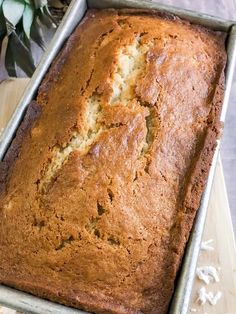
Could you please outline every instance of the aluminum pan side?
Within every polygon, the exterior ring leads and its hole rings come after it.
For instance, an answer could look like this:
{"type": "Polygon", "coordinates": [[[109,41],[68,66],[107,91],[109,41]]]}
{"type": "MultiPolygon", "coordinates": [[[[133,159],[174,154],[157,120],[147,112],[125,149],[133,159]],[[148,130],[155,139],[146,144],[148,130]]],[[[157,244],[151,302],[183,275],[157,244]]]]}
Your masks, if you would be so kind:
{"type": "Polygon", "coordinates": [[[87,2],[89,8],[100,8],[98,9],[107,8],[140,8],[153,9],[157,9],[163,12],[170,13],[174,14],[193,23],[199,24],[212,29],[222,31],[228,32],[231,26],[235,23],[234,21],[226,20],[209,15],[189,10],[179,8],[150,1],[151,0],[100,0],[102,1],[94,0],[88,0],[87,2]]]}
{"type": "MultiPolygon", "coordinates": [[[[220,146],[220,140],[218,140],[217,147],[212,162],[205,190],[202,196],[200,206],[196,216],[195,220],[188,243],[181,268],[181,271],[171,306],[171,313],[178,314],[178,313],[185,314],[188,312],[188,308],[191,296],[191,293],[194,281],[198,257],[206,218],[208,205],[216,167],[220,146]]],[[[227,110],[234,71],[236,60],[236,24],[230,28],[227,44],[227,53],[228,59],[225,74],[225,89],[224,98],[220,120],[224,123],[227,110]]]]}
{"type": "Polygon", "coordinates": [[[77,24],[79,23],[83,16],[86,11],[87,7],[86,0],[73,0],[66,13],[52,40],[42,58],[38,66],[25,90],[13,114],[4,131],[0,137],[0,159],[1,161],[8,147],[11,142],[20,123],[24,115],[26,109],[31,100],[33,99],[37,92],[39,86],[43,78],[47,72],[52,62],[55,58],[60,50],[63,44],[72,32],[77,24]]]}

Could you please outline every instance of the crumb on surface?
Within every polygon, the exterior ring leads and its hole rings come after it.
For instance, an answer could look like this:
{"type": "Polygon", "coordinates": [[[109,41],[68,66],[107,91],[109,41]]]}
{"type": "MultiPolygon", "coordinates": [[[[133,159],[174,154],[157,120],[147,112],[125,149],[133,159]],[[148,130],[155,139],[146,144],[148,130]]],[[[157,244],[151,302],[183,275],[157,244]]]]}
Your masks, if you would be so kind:
{"type": "Polygon", "coordinates": [[[218,282],[220,281],[218,272],[214,266],[208,265],[210,266],[207,266],[197,267],[196,274],[198,278],[199,279],[205,282],[207,285],[211,282],[218,282]]]}
{"type": "Polygon", "coordinates": [[[212,239],[208,239],[210,240],[203,241],[201,244],[201,250],[206,251],[213,251],[214,249],[214,247],[210,244],[214,242],[214,240],[212,239]]]}
{"type": "Polygon", "coordinates": [[[201,305],[203,305],[207,303],[207,302],[211,305],[216,305],[219,300],[220,300],[222,296],[222,292],[221,291],[217,291],[215,294],[211,291],[207,291],[205,287],[201,287],[198,291],[198,293],[197,302],[201,305]]]}

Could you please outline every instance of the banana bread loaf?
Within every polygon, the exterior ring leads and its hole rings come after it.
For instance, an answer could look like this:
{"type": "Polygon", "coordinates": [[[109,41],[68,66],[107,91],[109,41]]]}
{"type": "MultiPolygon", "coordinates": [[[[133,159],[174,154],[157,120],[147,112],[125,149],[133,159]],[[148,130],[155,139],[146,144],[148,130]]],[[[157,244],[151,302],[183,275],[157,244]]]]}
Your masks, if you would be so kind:
{"type": "Polygon", "coordinates": [[[0,283],[64,304],[96,313],[139,314],[162,314],[167,312],[178,271],[208,173],[220,127],[219,117],[222,104],[224,85],[224,70],[226,59],[224,34],[211,31],[174,17],[153,11],[133,10],[90,10],[69,40],[51,67],[27,113],[0,167],[0,283]]]}

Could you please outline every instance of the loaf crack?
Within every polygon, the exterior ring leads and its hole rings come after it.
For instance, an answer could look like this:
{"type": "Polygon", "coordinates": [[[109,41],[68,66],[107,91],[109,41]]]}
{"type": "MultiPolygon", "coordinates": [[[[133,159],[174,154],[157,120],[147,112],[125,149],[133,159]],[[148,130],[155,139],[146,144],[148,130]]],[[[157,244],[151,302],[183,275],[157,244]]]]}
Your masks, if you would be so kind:
{"type": "Polygon", "coordinates": [[[101,115],[101,108],[99,96],[94,94],[87,100],[87,110],[85,116],[87,128],[86,132],[84,134],[82,133],[74,132],[69,142],[65,143],[63,146],[57,145],[53,148],[51,160],[48,164],[46,169],[39,183],[39,191],[43,194],[47,192],[47,189],[50,183],[64,164],[68,161],[70,154],[74,151],[78,151],[82,155],[87,153],[91,146],[102,131],[104,127],[99,123],[99,119],[101,115]]]}
{"type": "Polygon", "coordinates": [[[113,94],[110,101],[111,106],[117,103],[122,103],[123,105],[127,105],[129,101],[135,98],[135,87],[137,80],[141,77],[145,70],[146,61],[145,60],[145,56],[150,47],[150,44],[141,44],[140,37],[137,36],[133,44],[123,47],[118,53],[118,61],[116,70],[113,75],[113,82],[112,86],[113,90],[113,94]]]}
{"type": "MultiPolygon", "coordinates": [[[[150,104],[141,101],[134,91],[138,80],[144,75],[146,67],[146,54],[153,45],[152,41],[148,43],[141,44],[141,35],[136,37],[133,43],[121,48],[118,53],[117,65],[112,77],[112,86],[113,92],[110,101],[108,105],[115,105],[120,103],[126,107],[129,103],[129,102],[135,99],[139,105],[149,108],[149,114],[146,118],[146,127],[147,131],[146,138],[142,143],[141,151],[141,155],[145,155],[149,149],[155,137],[154,131],[156,126],[156,113],[150,104]]],[[[95,91],[87,100],[85,118],[85,124],[87,127],[85,132],[74,132],[70,140],[63,145],[56,145],[52,150],[50,161],[45,169],[38,185],[40,193],[45,194],[47,191],[50,184],[56,177],[59,171],[68,160],[71,153],[77,151],[81,155],[85,155],[103,131],[112,128],[122,127],[124,124],[119,122],[114,124],[107,125],[100,123],[103,114],[100,97],[95,91]]],[[[106,34],[100,38],[99,45],[106,39],[106,34]]],[[[91,73],[92,73],[87,84],[88,86],[94,72],[94,68],[91,73]]]]}
{"type": "Polygon", "coordinates": [[[58,250],[62,250],[66,245],[71,243],[71,242],[75,240],[73,236],[72,235],[70,236],[66,239],[61,241],[61,243],[57,246],[55,250],[58,251],[58,250]]]}
{"type": "Polygon", "coordinates": [[[138,36],[136,36],[134,43],[130,45],[125,46],[119,51],[118,58],[117,66],[115,71],[113,75],[113,93],[110,101],[110,105],[114,105],[118,103],[127,106],[131,100],[136,99],[140,106],[148,108],[149,112],[148,116],[146,118],[146,131],[147,129],[146,138],[142,143],[141,152],[141,156],[145,155],[150,148],[153,141],[155,137],[155,130],[157,126],[158,121],[157,112],[153,106],[147,102],[143,101],[136,94],[135,90],[137,82],[145,75],[146,69],[146,55],[152,46],[153,48],[154,40],[144,44],[141,42],[141,38],[147,33],[142,33],[138,36]]]}
{"type": "Polygon", "coordinates": [[[154,140],[156,131],[157,129],[157,115],[154,108],[150,108],[149,111],[149,115],[145,118],[146,124],[146,129],[147,131],[145,140],[143,146],[142,145],[141,155],[144,155],[149,149],[154,140]]]}

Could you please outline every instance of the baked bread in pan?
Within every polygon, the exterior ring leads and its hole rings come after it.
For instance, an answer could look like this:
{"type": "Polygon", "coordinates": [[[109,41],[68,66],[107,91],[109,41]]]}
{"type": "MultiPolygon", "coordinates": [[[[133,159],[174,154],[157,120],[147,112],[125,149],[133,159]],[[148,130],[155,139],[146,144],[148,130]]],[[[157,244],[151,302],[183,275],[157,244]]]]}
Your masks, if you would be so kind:
{"type": "Polygon", "coordinates": [[[176,277],[207,177],[220,128],[219,116],[221,110],[224,88],[224,69],[226,61],[225,35],[155,11],[131,10],[89,10],[51,67],[40,87],[36,99],[30,105],[27,113],[0,167],[0,282],[44,298],[95,313],[154,314],[166,313],[174,290],[176,277]]]}

